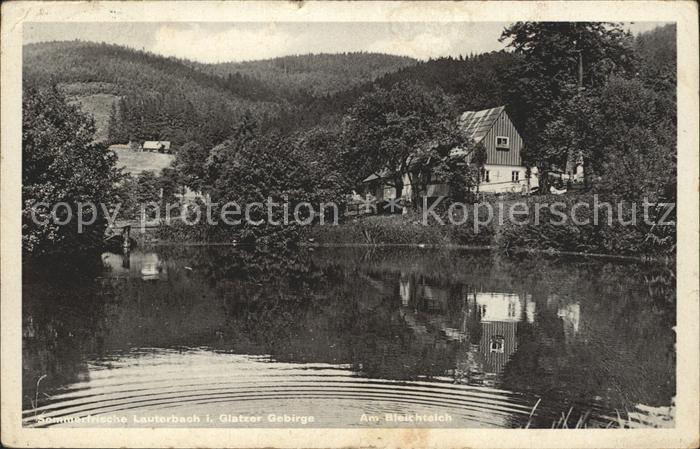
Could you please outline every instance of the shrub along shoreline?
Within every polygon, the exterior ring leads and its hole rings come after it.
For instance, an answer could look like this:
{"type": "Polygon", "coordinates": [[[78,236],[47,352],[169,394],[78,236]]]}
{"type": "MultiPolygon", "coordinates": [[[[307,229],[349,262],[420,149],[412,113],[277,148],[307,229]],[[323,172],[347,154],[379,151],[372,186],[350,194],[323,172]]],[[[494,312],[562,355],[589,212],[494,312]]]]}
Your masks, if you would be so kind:
{"type": "MultiPolygon", "coordinates": [[[[607,220],[604,207],[599,209],[598,220],[594,220],[595,205],[605,201],[588,194],[560,196],[546,195],[518,199],[528,211],[519,213],[516,221],[507,220],[500,221],[497,216],[484,225],[480,225],[476,233],[471,217],[462,225],[440,224],[435,220],[424,225],[420,211],[405,215],[375,216],[360,217],[335,226],[314,226],[306,234],[320,245],[343,245],[354,244],[377,245],[410,245],[473,248],[487,248],[510,253],[542,253],[568,255],[584,255],[633,260],[662,260],[675,258],[676,224],[663,226],[646,224],[643,219],[642,206],[623,201],[606,200],[612,205],[613,220],[607,220]],[[540,209],[535,222],[535,204],[555,204],[562,205],[553,213],[551,208],[540,209]],[[561,215],[556,212],[561,211],[567,215],[566,223],[561,224],[561,215]],[[571,212],[575,208],[576,221],[572,220],[571,212]],[[629,223],[636,213],[636,224],[629,223]]],[[[516,200],[495,201],[490,204],[494,211],[507,210],[516,200]]],[[[665,211],[651,207],[649,216],[657,222],[665,211]]],[[[447,207],[443,207],[438,215],[445,218],[447,207]]],[[[675,222],[675,213],[665,219],[675,222]]]]}
{"type": "MultiPolygon", "coordinates": [[[[607,201],[614,205],[614,220],[607,220],[601,211],[597,224],[593,220],[595,201],[604,202],[588,194],[559,196],[538,196],[506,200],[487,199],[493,211],[506,210],[515,202],[522,202],[521,210],[515,222],[505,218],[502,222],[496,214],[487,224],[485,208],[479,210],[479,226],[475,229],[472,216],[467,216],[463,224],[450,224],[447,218],[447,203],[434,211],[443,219],[444,225],[431,218],[425,225],[421,211],[413,211],[405,215],[367,215],[346,219],[337,225],[318,225],[279,229],[255,229],[257,236],[244,237],[248,231],[200,226],[164,226],[135,237],[141,244],[168,243],[229,244],[249,245],[270,243],[303,246],[411,246],[425,248],[462,248],[490,250],[513,254],[538,254],[590,256],[624,260],[675,260],[676,225],[660,226],[648,225],[643,221],[641,208],[627,202],[607,201]],[[537,225],[534,218],[536,204],[559,204],[560,208],[553,213],[551,208],[539,209],[537,225]],[[567,212],[567,220],[562,225],[559,211],[567,212]],[[633,212],[637,214],[637,224],[629,224],[633,212]],[[571,219],[571,210],[576,209],[576,222],[571,219]]],[[[660,212],[650,209],[650,217],[658,219],[660,212]]]]}

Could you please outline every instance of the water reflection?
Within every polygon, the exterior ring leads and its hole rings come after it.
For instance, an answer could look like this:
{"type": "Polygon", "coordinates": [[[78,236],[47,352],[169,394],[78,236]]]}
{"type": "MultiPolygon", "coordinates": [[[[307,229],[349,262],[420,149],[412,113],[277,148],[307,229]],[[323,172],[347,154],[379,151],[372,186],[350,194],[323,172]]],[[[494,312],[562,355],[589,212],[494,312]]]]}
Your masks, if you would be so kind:
{"type": "MultiPolygon", "coordinates": [[[[661,284],[664,267],[556,259],[539,261],[506,259],[487,253],[411,250],[320,249],[312,253],[274,249],[250,252],[231,248],[160,247],[125,255],[103,254],[100,274],[60,275],[28,266],[24,267],[23,330],[23,368],[25,425],[38,425],[37,418],[144,413],[165,410],[180,414],[267,413],[272,409],[290,414],[314,411],[321,426],[403,425],[395,422],[366,423],[358,419],[364,414],[448,413],[453,421],[428,425],[510,427],[524,426],[534,403],[542,398],[532,425],[548,427],[571,407],[590,414],[590,425],[605,425],[616,410],[669,406],[675,393],[674,333],[675,299],[671,279],[661,284]]],[[[200,425],[232,425],[217,422],[200,425]]]]}
{"type": "Polygon", "coordinates": [[[112,277],[137,278],[144,280],[167,280],[167,267],[164,261],[155,252],[135,253],[128,251],[124,254],[104,253],[102,256],[102,264],[112,277]]]}

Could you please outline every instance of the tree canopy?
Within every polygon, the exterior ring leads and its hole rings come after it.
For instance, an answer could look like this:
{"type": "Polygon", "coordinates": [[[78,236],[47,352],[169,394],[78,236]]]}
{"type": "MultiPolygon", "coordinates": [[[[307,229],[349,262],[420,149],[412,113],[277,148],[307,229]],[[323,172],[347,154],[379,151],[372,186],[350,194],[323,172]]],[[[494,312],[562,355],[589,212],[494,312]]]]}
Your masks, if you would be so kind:
{"type": "Polygon", "coordinates": [[[42,90],[27,88],[23,90],[22,179],[22,228],[23,251],[33,254],[58,253],[78,253],[100,247],[107,223],[104,210],[111,211],[118,201],[117,187],[122,175],[115,167],[116,157],[102,144],[93,142],[94,127],[93,120],[76,107],[67,103],[63,95],[53,86],[42,90]],[[83,222],[95,221],[81,229],[78,225],[78,209],[84,210],[83,222]],[[95,209],[79,208],[80,203],[89,203],[96,205],[95,209]]]}
{"type": "MultiPolygon", "coordinates": [[[[472,143],[458,125],[458,115],[452,99],[439,89],[429,89],[416,83],[402,82],[396,84],[389,90],[379,88],[361,97],[350,109],[343,122],[344,159],[351,168],[357,183],[370,174],[388,178],[388,182],[396,188],[398,198],[402,193],[405,175],[417,174],[416,181],[425,172],[422,168],[434,161],[448,157],[451,149],[456,148],[469,149],[472,143]]],[[[416,182],[414,188],[421,183],[416,182]]]]}
{"type": "Polygon", "coordinates": [[[551,145],[547,146],[544,130],[550,123],[559,119],[566,104],[579,93],[579,89],[589,89],[598,87],[604,83],[611,74],[627,74],[633,69],[632,36],[623,30],[620,24],[600,22],[517,22],[504,29],[500,40],[508,43],[515,53],[521,56],[510,69],[507,79],[506,95],[509,113],[525,142],[527,150],[523,155],[525,162],[538,167],[545,176],[553,164],[560,164],[565,155],[551,152],[551,145]]]}

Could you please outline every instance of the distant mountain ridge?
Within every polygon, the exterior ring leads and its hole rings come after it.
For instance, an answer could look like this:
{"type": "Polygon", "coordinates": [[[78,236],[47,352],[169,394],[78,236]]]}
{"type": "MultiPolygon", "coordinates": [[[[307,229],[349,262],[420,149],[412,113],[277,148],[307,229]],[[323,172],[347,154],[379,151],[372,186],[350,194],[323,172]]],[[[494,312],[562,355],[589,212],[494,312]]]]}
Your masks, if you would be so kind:
{"type": "Polygon", "coordinates": [[[367,52],[351,52],[332,54],[325,53],[317,54],[293,55],[261,60],[198,65],[201,70],[226,78],[238,74],[259,80],[274,88],[292,91],[299,90],[306,91],[315,96],[332,94],[365,83],[370,82],[384,75],[415,64],[417,60],[409,57],[367,52]]]}

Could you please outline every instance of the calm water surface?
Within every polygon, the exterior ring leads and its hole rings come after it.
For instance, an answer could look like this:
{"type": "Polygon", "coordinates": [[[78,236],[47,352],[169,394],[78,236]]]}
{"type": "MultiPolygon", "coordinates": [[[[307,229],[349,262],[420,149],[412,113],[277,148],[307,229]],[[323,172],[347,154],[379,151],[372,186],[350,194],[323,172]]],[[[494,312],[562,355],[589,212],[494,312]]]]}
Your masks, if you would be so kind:
{"type": "Polygon", "coordinates": [[[673,425],[673,421],[651,419],[672,405],[675,392],[675,281],[672,270],[663,266],[557,258],[510,258],[483,252],[390,248],[325,248],[312,251],[249,251],[227,247],[157,247],[135,250],[128,256],[104,254],[102,260],[84,261],[82,269],[59,263],[41,268],[25,266],[23,292],[23,420],[25,426],[214,426],[218,427],[351,426],[549,427],[565,418],[571,428],[583,417],[588,426],[608,426],[619,412],[628,425],[673,425]],[[189,424],[139,422],[153,416],[189,419],[189,424]],[[418,418],[443,421],[399,423],[397,417],[418,418]],[[260,416],[260,423],[240,422],[239,416],[260,416]],[[71,420],[89,415],[93,421],[71,420]]]}

